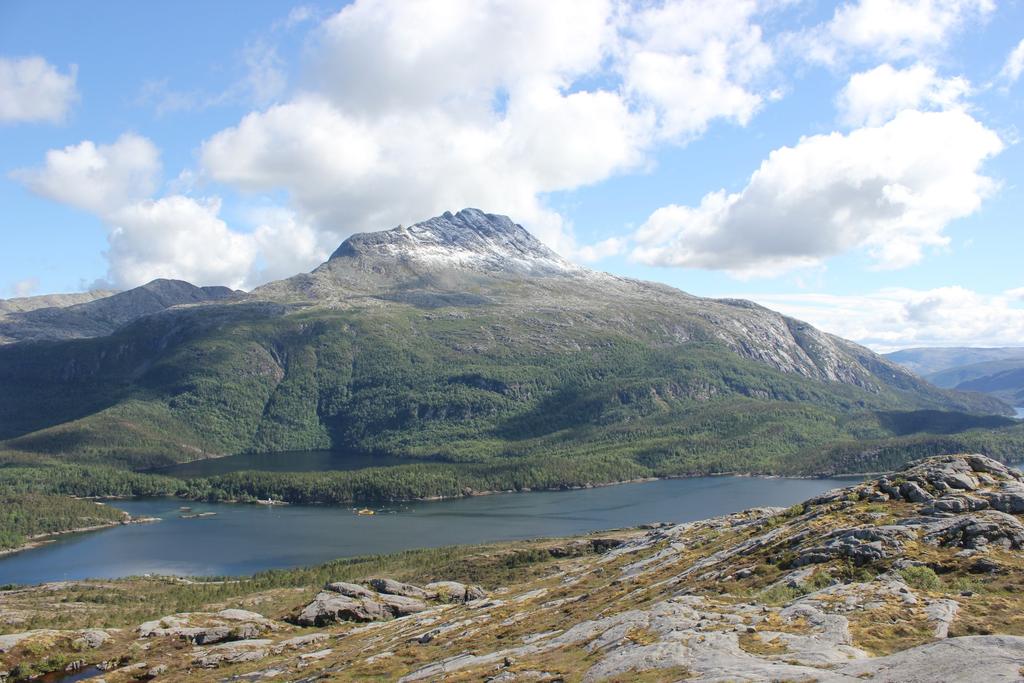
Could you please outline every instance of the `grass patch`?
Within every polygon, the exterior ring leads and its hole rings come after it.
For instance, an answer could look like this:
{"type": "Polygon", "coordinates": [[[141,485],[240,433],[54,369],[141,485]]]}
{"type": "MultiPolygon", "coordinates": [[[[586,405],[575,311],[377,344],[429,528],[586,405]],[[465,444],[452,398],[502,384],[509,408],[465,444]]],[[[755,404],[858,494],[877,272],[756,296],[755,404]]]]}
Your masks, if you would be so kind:
{"type": "Polygon", "coordinates": [[[759,633],[743,633],[738,636],[738,641],[739,647],[750,654],[766,656],[767,655],[778,655],[787,653],[790,649],[779,637],[769,641],[764,640],[759,633]]]}
{"type": "Polygon", "coordinates": [[[907,585],[918,590],[931,591],[935,591],[940,590],[943,586],[942,582],[936,574],[930,567],[924,566],[913,566],[900,570],[899,573],[907,585]]]}

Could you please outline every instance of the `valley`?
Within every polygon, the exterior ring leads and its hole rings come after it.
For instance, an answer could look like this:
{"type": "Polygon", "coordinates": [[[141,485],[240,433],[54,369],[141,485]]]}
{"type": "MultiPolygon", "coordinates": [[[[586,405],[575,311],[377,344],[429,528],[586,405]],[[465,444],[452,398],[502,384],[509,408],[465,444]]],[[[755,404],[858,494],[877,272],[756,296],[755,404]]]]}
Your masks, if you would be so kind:
{"type": "MultiPolygon", "coordinates": [[[[115,295],[5,313],[8,337],[0,350],[0,494],[48,519],[44,544],[0,559],[0,652],[16,680],[47,671],[127,681],[162,676],[204,680],[271,659],[286,668],[250,672],[256,678],[316,672],[416,680],[524,660],[545,681],[589,671],[584,680],[602,680],[635,670],[654,680],[708,670],[820,675],[823,662],[843,681],[874,666],[864,660],[928,643],[932,614],[950,610],[958,587],[988,595],[974,602],[1016,636],[1002,579],[975,581],[961,563],[887,529],[912,506],[944,496],[956,480],[985,499],[947,504],[1015,514],[1019,476],[998,463],[1019,461],[1024,450],[1024,425],[1000,397],[939,388],[869,350],[747,301],[698,298],[672,288],[591,271],[564,260],[507,218],[469,209],[389,231],[353,235],[320,268],[243,293],[165,281],[115,295]],[[858,633],[858,617],[830,617],[823,591],[856,592],[854,615],[880,582],[883,603],[917,580],[919,566],[952,574],[928,585],[884,645],[858,633]],[[360,587],[322,590],[304,609],[296,602],[327,581],[368,580],[386,570],[405,580],[482,582],[491,602],[407,609],[409,598],[360,587]],[[581,660],[570,650],[581,642],[552,630],[556,613],[584,631],[627,628],[626,641],[581,660]],[[922,459],[956,472],[934,482],[924,469],[907,494],[902,475],[822,497],[821,492],[922,459]],[[741,639],[683,651],[659,624],[671,612],[694,642],[716,642],[706,624],[744,624],[741,639]],[[422,645],[473,632],[473,652],[450,659],[429,648],[408,650],[410,617],[422,645]],[[382,624],[379,638],[362,629],[307,633],[294,627],[331,626],[342,612],[382,624]],[[775,549],[741,572],[692,572],[764,546],[775,549]],[[32,660],[32,652],[78,642],[85,658],[32,660]],[[806,562],[791,554],[818,535],[831,540],[806,562]],[[533,609],[551,629],[520,634],[522,615],[533,609]],[[44,593],[68,605],[57,622],[40,611],[44,593]],[[766,641],[756,635],[755,613],[771,624],[766,641]],[[108,528],[86,533],[62,533],[95,525],[96,509],[108,528]],[[206,628],[229,634],[215,645],[199,633],[206,628]],[[307,652],[306,644],[338,640],[345,644],[307,652]],[[146,594],[147,605],[128,604],[127,594],[146,594]],[[615,618],[630,603],[644,615],[615,618]],[[360,660],[349,647],[378,652],[360,660]],[[92,601],[114,606],[99,615],[92,601]]],[[[15,515],[0,521],[0,541],[16,549],[38,531],[15,515]]],[[[995,527],[999,547],[1017,551],[1016,534],[1001,517],[995,527]]]]}
{"type": "Polygon", "coordinates": [[[842,0],[832,3],[689,0],[332,0],[325,2],[0,2],[0,657],[2,683],[1024,683],[1024,167],[1019,126],[1024,81],[1024,2],[981,0],[842,0]]]}

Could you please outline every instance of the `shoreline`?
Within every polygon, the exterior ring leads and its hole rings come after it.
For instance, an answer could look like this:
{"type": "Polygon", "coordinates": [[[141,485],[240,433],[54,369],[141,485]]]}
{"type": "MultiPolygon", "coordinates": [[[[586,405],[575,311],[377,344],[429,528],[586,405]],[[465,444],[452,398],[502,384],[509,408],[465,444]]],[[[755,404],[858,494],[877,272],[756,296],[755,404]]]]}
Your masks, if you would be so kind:
{"type": "MultiPolygon", "coordinates": [[[[878,472],[796,475],[780,475],[746,472],[718,472],[714,473],[697,473],[644,477],[606,482],[588,483],[584,485],[563,485],[551,487],[477,491],[470,489],[458,495],[444,496],[429,496],[388,500],[321,502],[298,503],[281,499],[257,499],[253,500],[233,499],[210,501],[223,504],[256,505],[271,507],[296,505],[323,506],[333,506],[342,509],[354,505],[376,506],[409,503],[426,503],[494,495],[543,492],[576,491],[630,484],[709,477],[738,477],[768,479],[813,480],[831,479],[855,481],[880,476],[887,472],[878,472]]],[[[0,550],[0,560],[11,555],[45,546],[61,536],[102,530],[132,524],[152,523],[162,521],[159,517],[129,518],[125,520],[32,536],[22,545],[15,548],[0,550]]],[[[82,499],[103,501],[130,500],[142,500],[160,498],[182,501],[208,502],[201,498],[189,498],[171,495],[167,496],[106,496],[82,497],[82,499]]]]}
{"type": "Polygon", "coordinates": [[[292,506],[332,506],[340,508],[348,508],[352,506],[373,506],[442,501],[506,494],[571,491],[578,491],[622,485],[663,481],[693,479],[707,477],[737,477],[762,479],[809,480],[819,480],[830,479],[855,481],[874,476],[878,476],[886,472],[801,475],[779,475],[744,472],[716,472],[643,477],[616,481],[588,483],[584,485],[562,485],[544,488],[503,489],[499,490],[471,490],[455,495],[443,495],[393,499],[362,500],[295,502],[282,499],[224,499],[211,501],[201,498],[190,498],[171,495],[163,496],[97,496],[88,498],[99,501],[140,500],[159,498],[197,502],[215,502],[219,504],[248,505],[259,505],[267,507],[292,506]]]}
{"type": "Polygon", "coordinates": [[[34,535],[26,537],[27,542],[14,548],[0,550],[0,559],[11,555],[45,546],[53,542],[61,536],[102,530],[126,525],[153,523],[163,521],[158,517],[142,517],[134,518],[129,516],[125,519],[102,524],[34,535]]]}

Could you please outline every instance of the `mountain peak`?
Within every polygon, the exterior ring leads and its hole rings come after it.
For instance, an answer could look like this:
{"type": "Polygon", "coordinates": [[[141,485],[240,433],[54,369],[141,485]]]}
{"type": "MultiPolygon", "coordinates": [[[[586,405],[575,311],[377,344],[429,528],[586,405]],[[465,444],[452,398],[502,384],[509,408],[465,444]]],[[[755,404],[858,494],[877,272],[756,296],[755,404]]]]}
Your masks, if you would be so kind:
{"type": "Polygon", "coordinates": [[[507,271],[540,275],[556,275],[579,272],[581,268],[564,259],[542,243],[524,228],[506,216],[486,213],[476,208],[466,208],[454,214],[450,212],[409,226],[400,226],[387,231],[356,234],[347,239],[331,256],[332,261],[340,258],[397,260],[435,267],[495,271],[507,271]]]}

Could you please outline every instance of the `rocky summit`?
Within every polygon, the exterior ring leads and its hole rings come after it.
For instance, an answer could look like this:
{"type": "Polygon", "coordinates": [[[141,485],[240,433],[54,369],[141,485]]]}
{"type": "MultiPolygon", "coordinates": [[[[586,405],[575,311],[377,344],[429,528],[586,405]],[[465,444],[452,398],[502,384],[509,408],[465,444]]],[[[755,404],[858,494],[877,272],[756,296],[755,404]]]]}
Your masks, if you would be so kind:
{"type": "MultiPolygon", "coordinates": [[[[0,661],[8,679],[56,667],[92,671],[96,681],[304,681],[329,680],[468,681],[1017,681],[1024,675],[1024,481],[1020,473],[982,455],[952,455],[917,461],[900,471],[824,494],[788,509],[754,509],[724,517],[683,524],[663,523],[572,539],[525,542],[468,550],[461,565],[435,558],[434,566],[402,569],[403,579],[374,574],[269,589],[254,578],[237,584],[157,579],[52,584],[0,593],[0,661]],[[102,588],[109,604],[123,591],[163,601],[172,583],[194,608],[127,624],[136,611],[89,604],[91,590],[102,588]],[[33,623],[58,603],[70,630],[18,630],[16,626],[33,623]],[[234,591],[231,598],[208,601],[215,590],[234,591]],[[492,577],[480,587],[461,574],[492,577]]],[[[342,573],[343,564],[322,571],[342,573]]]]}
{"type": "Polygon", "coordinates": [[[455,214],[449,212],[408,227],[400,226],[391,230],[359,234],[347,239],[329,259],[348,258],[375,259],[416,263],[425,268],[458,268],[492,272],[504,271],[528,275],[582,275],[594,273],[562,258],[521,226],[505,216],[484,213],[478,209],[467,208],[455,214]]]}

